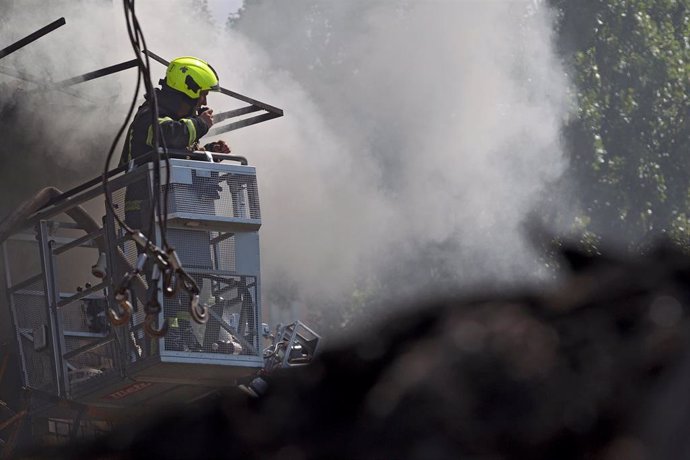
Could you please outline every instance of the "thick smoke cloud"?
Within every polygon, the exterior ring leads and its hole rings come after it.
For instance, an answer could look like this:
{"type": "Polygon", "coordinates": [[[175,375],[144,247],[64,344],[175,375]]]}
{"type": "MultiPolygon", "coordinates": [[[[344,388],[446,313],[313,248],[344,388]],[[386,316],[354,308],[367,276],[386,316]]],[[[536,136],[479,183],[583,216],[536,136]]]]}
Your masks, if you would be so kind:
{"type": "MultiPolygon", "coordinates": [[[[553,49],[553,19],[549,10],[538,2],[405,2],[298,2],[289,6],[276,1],[250,1],[237,27],[267,50],[274,68],[287,70],[308,92],[325,121],[308,145],[283,145],[256,159],[263,165],[269,219],[275,219],[265,230],[267,268],[279,267],[324,289],[352,289],[353,280],[374,284],[373,290],[392,301],[397,296],[432,295],[449,283],[456,287],[478,282],[513,283],[539,279],[541,267],[523,232],[526,218],[543,202],[545,190],[567,167],[559,142],[559,128],[567,113],[566,80],[553,49]],[[286,190],[305,199],[279,200],[286,190]],[[271,240],[284,242],[276,249],[271,240]]],[[[259,131],[242,133],[238,139],[247,145],[262,146],[259,131]]],[[[292,111],[286,123],[312,124],[312,120],[292,111]]],[[[294,139],[275,130],[281,139],[294,139]]]]}
{"type": "Polygon", "coordinates": [[[65,79],[131,58],[128,54],[120,32],[120,13],[116,24],[111,5],[106,2],[91,2],[81,3],[61,1],[51,2],[2,0],[0,19],[0,43],[5,46],[63,16],[67,19],[67,24],[12,54],[0,61],[0,112],[3,129],[3,141],[0,147],[3,158],[2,178],[3,192],[1,200],[3,214],[19,201],[25,199],[38,189],[48,185],[56,185],[63,188],[73,186],[87,178],[95,177],[102,166],[105,154],[124,113],[120,106],[124,104],[121,75],[86,83],[59,91],[48,90],[45,85],[65,79]]]}
{"type": "MultiPolygon", "coordinates": [[[[211,27],[189,11],[193,2],[138,2],[139,17],[150,48],[164,56],[194,55],[208,59],[221,74],[221,85],[285,109],[287,116],[225,136],[235,153],[247,156],[258,169],[263,209],[262,254],[266,303],[306,304],[315,309],[325,304],[350,305],[354,291],[392,299],[478,281],[509,282],[539,279],[540,266],[522,231],[525,218],[541,203],[547,186],[560,177],[566,165],[559,143],[559,127],[566,113],[564,74],[553,51],[551,11],[535,2],[298,1],[249,1],[233,32],[211,27]]],[[[40,146],[60,146],[60,161],[33,141],[33,157],[55,166],[62,177],[35,175],[35,187],[91,177],[100,165],[133,92],[134,71],[74,87],[80,98],[54,92],[19,100],[20,129],[40,134],[40,146]]],[[[31,1],[12,2],[4,18],[0,38],[3,44],[64,15],[69,25],[2,62],[2,66],[57,80],[132,58],[119,2],[33,2],[42,8],[25,8],[31,1]]],[[[216,94],[209,99],[216,112],[236,106],[228,99],[216,94]]],[[[1,95],[3,108],[18,100],[7,90],[1,95]]],[[[296,311],[278,311],[288,320],[296,311]]],[[[0,76],[10,86],[13,79],[0,76]]]]}

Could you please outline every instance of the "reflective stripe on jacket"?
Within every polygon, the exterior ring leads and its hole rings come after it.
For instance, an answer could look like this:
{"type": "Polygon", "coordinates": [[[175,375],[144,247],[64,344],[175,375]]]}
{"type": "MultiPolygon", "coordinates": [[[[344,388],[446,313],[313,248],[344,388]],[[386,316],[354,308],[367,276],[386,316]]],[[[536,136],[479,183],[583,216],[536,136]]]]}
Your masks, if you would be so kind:
{"type": "MultiPolygon", "coordinates": [[[[169,100],[161,90],[156,89],[156,95],[158,100],[159,112],[158,122],[162,138],[159,142],[161,146],[164,140],[166,147],[174,149],[184,149],[192,145],[208,132],[208,126],[198,117],[194,116],[179,118],[175,113],[180,102],[176,100],[169,100]]],[[[154,130],[151,121],[151,111],[148,99],[138,110],[128,130],[119,163],[121,166],[136,158],[153,150],[154,130]]],[[[144,183],[128,185],[125,200],[125,212],[137,212],[143,209],[143,201],[148,199],[148,193],[144,183]]]]}
{"type": "MultiPolygon", "coordinates": [[[[159,104],[159,116],[158,120],[163,140],[158,142],[162,145],[163,141],[168,148],[181,149],[191,146],[207,133],[209,128],[199,117],[193,116],[181,118],[176,117],[174,110],[170,108],[160,90],[156,90],[159,104]]],[[[122,165],[127,163],[131,160],[148,152],[153,149],[154,130],[151,121],[151,114],[149,102],[147,100],[138,110],[128,130],[119,164],[122,165]]]]}

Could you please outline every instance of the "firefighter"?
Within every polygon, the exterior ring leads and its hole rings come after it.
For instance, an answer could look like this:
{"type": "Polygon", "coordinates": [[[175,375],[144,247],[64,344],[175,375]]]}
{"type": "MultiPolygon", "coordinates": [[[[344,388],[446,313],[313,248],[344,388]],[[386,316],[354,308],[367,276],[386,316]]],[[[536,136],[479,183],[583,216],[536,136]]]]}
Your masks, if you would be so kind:
{"type": "MultiPolygon", "coordinates": [[[[225,142],[219,141],[200,147],[198,142],[208,131],[213,124],[213,110],[206,106],[208,92],[219,90],[219,81],[217,73],[206,61],[193,57],[180,57],[171,61],[167,69],[165,78],[159,81],[161,88],[156,88],[155,93],[158,109],[159,145],[171,149],[206,150],[218,153],[230,153],[230,149],[225,142]]],[[[124,165],[154,149],[154,127],[152,123],[151,102],[146,94],[146,100],[139,108],[127,132],[119,165],[124,165]]],[[[126,224],[133,229],[137,229],[148,235],[152,227],[151,212],[151,193],[144,176],[127,185],[124,206],[126,224]]],[[[171,332],[166,339],[166,348],[198,350],[200,346],[194,337],[188,319],[180,316],[189,300],[182,297],[190,295],[185,292],[165,301],[166,318],[169,320],[171,332]]],[[[144,268],[149,285],[152,266],[149,260],[144,268]]],[[[214,191],[218,189],[217,176],[212,178],[213,187],[206,187],[214,191]]],[[[136,312],[136,295],[132,292],[131,297],[136,312]]],[[[201,284],[201,278],[195,278],[196,283],[201,284]]],[[[144,249],[138,247],[137,250],[140,254],[144,249]]],[[[146,299],[153,294],[147,293],[146,299]]],[[[168,237],[172,236],[170,231],[168,237]]]]}
{"type": "MultiPolygon", "coordinates": [[[[167,69],[165,78],[159,81],[161,88],[155,90],[159,114],[158,120],[165,145],[169,148],[180,149],[193,147],[206,134],[213,123],[213,110],[206,107],[208,92],[219,90],[218,76],[213,68],[203,60],[192,57],[180,57],[171,61],[167,69]]],[[[130,125],[121,157],[120,164],[124,164],[130,160],[148,152],[153,148],[153,128],[151,124],[150,104],[148,99],[139,109],[130,125]]],[[[223,153],[229,153],[229,148],[223,141],[207,144],[207,150],[223,153]]]]}
{"type": "MultiPolygon", "coordinates": [[[[208,91],[219,91],[219,82],[217,73],[207,62],[194,57],[180,57],[171,61],[167,69],[165,78],[159,81],[161,88],[155,88],[155,95],[158,105],[158,121],[162,138],[158,144],[174,149],[206,150],[219,153],[230,153],[230,149],[224,141],[217,141],[199,148],[199,141],[208,131],[213,124],[213,110],[206,107],[208,91]]],[[[151,121],[151,105],[146,94],[147,99],[138,110],[128,130],[119,164],[123,165],[136,158],[153,150],[154,131],[151,121]]],[[[145,222],[150,212],[147,193],[144,187],[134,185],[128,187],[125,205],[126,221],[129,226],[147,232],[145,222]]]]}

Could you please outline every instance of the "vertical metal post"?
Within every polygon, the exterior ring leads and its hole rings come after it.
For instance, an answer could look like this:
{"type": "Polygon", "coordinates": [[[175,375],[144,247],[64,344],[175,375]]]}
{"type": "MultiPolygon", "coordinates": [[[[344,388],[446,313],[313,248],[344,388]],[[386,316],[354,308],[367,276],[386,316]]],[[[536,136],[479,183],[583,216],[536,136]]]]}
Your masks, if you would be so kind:
{"type": "Polygon", "coordinates": [[[57,266],[54,253],[55,243],[53,240],[48,240],[48,246],[50,250],[48,262],[50,266],[51,281],[53,288],[53,298],[54,302],[51,306],[51,310],[54,316],[58,342],[59,359],[56,363],[62,371],[62,375],[63,393],[60,395],[69,398],[71,390],[67,368],[67,363],[63,356],[67,349],[65,340],[63,315],[61,310],[59,310],[58,303],[60,300],[60,294],[59,287],[56,280],[56,268],[57,266]]]}
{"type": "Polygon", "coordinates": [[[24,351],[21,345],[21,338],[19,333],[18,322],[16,315],[16,306],[14,300],[14,294],[11,290],[12,286],[12,282],[9,259],[7,252],[7,240],[2,243],[3,262],[4,266],[6,287],[6,294],[10,310],[13,329],[15,333],[18,351],[21,364],[22,382],[24,386],[28,386],[29,382],[24,351]]]}
{"type": "Polygon", "coordinates": [[[9,261],[7,253],[7,239],[2,244],[3,262],[4,266],[5,276],[6,289],[10,289],[12,286],[12,279],[11,277],[9,261]]]}
{"type": "MultiPolygon", "coordinates": [[[[222,267],[220,259],[221,255],[220,246],[221,242],[226,240],[224,240],[213,242],[211,248],[213,257],[212,260],[213,265],[212,268],[213,270],[218,271],[222,269],[222,267]]],[[[220,294],[214,295],[213,292],[215,287],[219,290],[220,286],[220,282],[212,279],[211,282],[211,293],[214,298],[214,304],[220,304],[220,294]]],[[[219,231],[217,237],[221,237],[222,233],[219,231]]]]}
{"type": "Polygon", "coordinates": [[[244,219],[247,217],[246,206],[245,197],[244,199],[245,185],[247,184],[239,184],[236,188],[232,186],[232,182],[230,182],[229,189],[231,196],[232,203],[233,209],[233,214],[231,217],[242,219],[244,219]]]}
{"type": "MultiPolygon", "coordinates": [[[[118,281],[116,278],[120,273],[116,273],[117,264],[115,263],[118,249],[117,241],[119,236],[115,233],[115,220],[112,209],[106,209],[106,213],[103,221],[105,246],[106,245],[107,269],[106,279],[109,280],[108,286],[115,286],[118,281]]],[[[114,365],[119,370],[120,376],[124,377],[126,374],[125,368],[127,361],[123,356],[126,351],[123,347],[122,343],[126,343],[127,339],[122,334],[118,335],[118,330],[113,331],[115,337],[120,338],[119,343],[116,342],[117,353],[114,357],[115,361],[114,365]]],[[[106,297],[107,303],[106,308],[113,308],[116,304],[114,296],[114,289],[108,288],[106,297]]],[[[104,193],[108,194],[112,203],[112,192],[110,186],[104,193]]]]}
{"type": "MultiPolygon", "coordinates": [[[[160,278],[155,282],[159,285],[156,294],[159,305],[161,305],[161,311],[159,312],[158,323],[159,327],[162,327],[166,318],[166,300],[163,293],[163,275],[161,274],[160,278]]],[[[159,356],[162,354],[161,351],[166,350],[165,345],[165,341],[163,337],[155,338],[157,337],[151,337],[150,339],[159,356]]],[[[152,237],[155,244],[163,249],[163,237],[160,225],[154,225],[154,234],[152,237]]],[[[154,216],[154,220],[156,220],[158,216],[154,216]]],[[[148,268],[152,270],[152,266],[148,268]]],[[[161,203],[162,207],[163,203],[161,203]]]]}
{"type": "Polygon", "coordinates": [[[244,219],[249,218],[247,198],[248,196],[247,189],[247,184],[245,183],[241,185],[240,196],[240,211],[241,209],[240,217],[244,219]]]}
{"type": "Polygon", "coordinates": [[[56,386],[58,396],[66,396],[68,384],[65,368],[62,357],[63,352],[61,344],[63,343],[61,331],[59,327],[57,305],[59,298],[55,281],[55,274],[53,270],[52,257],[52,241],[48,240],[49,233],[48,222],[42,219],[38,225],[39,247],[41,264],[44,275],[43,280],[46,299],[47,316],[49,323],[49,328],[51,336],[50,344],[50,348],[53,353],[53,363],[56,386]]]}
{"type": "Polygon", "coordinates": [[[259,273],[255,279],[255,313],[256,317],[255,322],[255,346],[260,355],[262,348],[260,345],[262,339],[261,332],[260,328],[263,321],[261,310],[261,290],[260,281],[261,277],[259,273]]]}

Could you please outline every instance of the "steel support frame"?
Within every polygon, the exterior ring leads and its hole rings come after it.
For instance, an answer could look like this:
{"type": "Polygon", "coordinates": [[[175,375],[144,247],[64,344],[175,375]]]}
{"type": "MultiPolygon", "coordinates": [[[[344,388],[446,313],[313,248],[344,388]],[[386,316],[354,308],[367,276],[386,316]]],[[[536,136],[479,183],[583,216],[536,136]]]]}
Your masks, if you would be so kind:
{"type": "Polygon", "coordinates": [[[57,397],[69,397],[69,384],[66,366],[62,358],[65,347],[65,341],[61,333],[62,327],[61,315],[58,311],[58,302],[60,297],[55,277],[55,262],[53,252],[54,242],[49,239],[49,221],[42,220],[37,224],[40,260],[44,275],[43,280],[46,303],[49,332],[51,336],[50,347],[53,357],[53,366],[57,397]]]}
{"type": "MultiPolygon", "coordinates": [[[[116,266],[115,262],[117,256],[119,236],[115,234],[115,217],[111,208],[107,207],[104,222],[103,232],[105,240],[105,245],[107,249],[106,257],[107,263],[107,273],[103,283],[109,284],[113,289],[107,289],[107,309],[117,304],[115,297],[115,289],[119,284],[120,280],[116,279],[116,266]]],[[[130,332],[129,324],[124,327],[116,327],[111,325],[111,334],[113,334],[116,342],[115,346],[118,351],[114,357],[114,367],[118,370],[120,377],[126,378],[126,359],[129,347],[127,338],[130,332]]],[[[112,194],[114,189],[118,190],[124,187],[117,187],[120,181],[114,183],[109,183],[108,189],[104,191],[108,196],[110,203],[113,199],[112,194]]],[[[120,179],[127,181],[127,176],[120,179]]],[[[139,176],[135,174],[135,179],[139,176]]]]}
{"type": "MultiPolygon", "coordinates": [[[[14,293],[16,290],[12,284],[12,279],[8,255],[7,252],[7,241],[2,242],[2,250],[3,262],[5,270],[6,296],[8,302],[13,329],[15,332],[17,343],[17,349],[21,365],[21,371],[22,383],[26,388],[29,383],[28,374],[26,368],[26,359],[21,342],[20,334],[17,317],[16,316],[16,306],[14,300],[14,293]]],[[[40,274],[28,279],[34,282],[42,278],[40,274]]],[[[23,282],[18,284],[25,284],[23,282]]]]}

